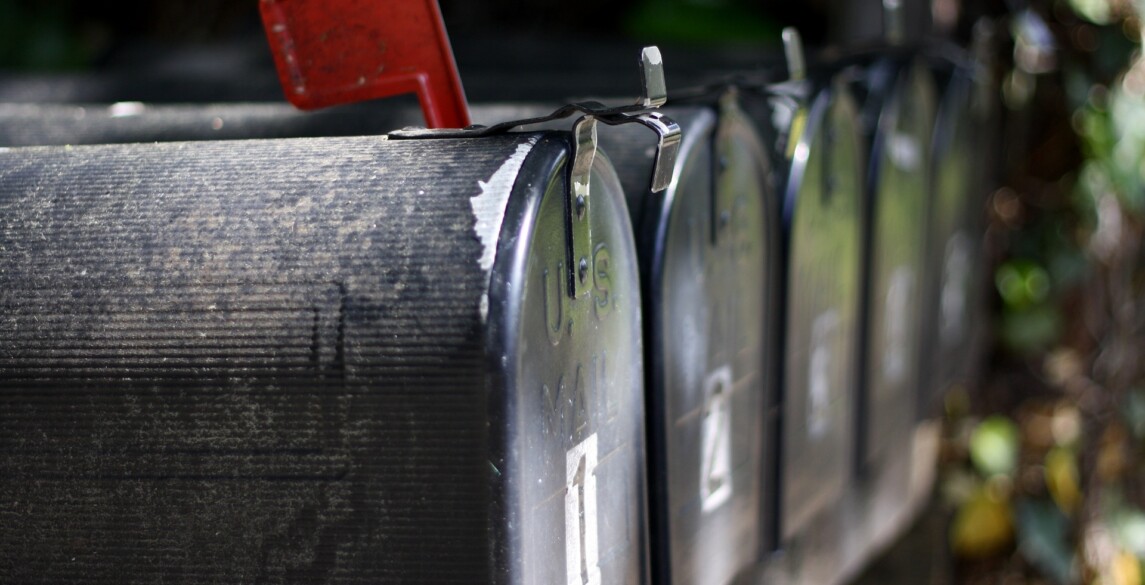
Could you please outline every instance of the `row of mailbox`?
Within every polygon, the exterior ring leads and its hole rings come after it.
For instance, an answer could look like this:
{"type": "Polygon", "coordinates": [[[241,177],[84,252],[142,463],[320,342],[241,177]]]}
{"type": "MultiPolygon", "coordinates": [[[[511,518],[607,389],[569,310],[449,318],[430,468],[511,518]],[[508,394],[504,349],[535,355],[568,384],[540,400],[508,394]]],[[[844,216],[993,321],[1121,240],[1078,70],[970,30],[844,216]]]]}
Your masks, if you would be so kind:
{"type": "MultiPolygon", "coordinates": [[[[414,113],[354,108],[304,116],[277,105],[0,105],[0,514],[0,582],[194,582],[629,583],[830,582],[845,577],[906,522],[929,487],[922,434],[943,390],[971,376],[978,322],[979,250],[986,119],[973,62],[904,50],[822,67],[804,80],[754,87],[726,87],[663,109],[683,130],[669,188],[656,194],[648,188],[658,144],[635,127],[602,128],[590,156],[568,131],[544,129],[473,138],[351,136],[388,132],[414,113]]],[[[475,107],[479,119],[527,118],[540,106],[475,107]]]]}

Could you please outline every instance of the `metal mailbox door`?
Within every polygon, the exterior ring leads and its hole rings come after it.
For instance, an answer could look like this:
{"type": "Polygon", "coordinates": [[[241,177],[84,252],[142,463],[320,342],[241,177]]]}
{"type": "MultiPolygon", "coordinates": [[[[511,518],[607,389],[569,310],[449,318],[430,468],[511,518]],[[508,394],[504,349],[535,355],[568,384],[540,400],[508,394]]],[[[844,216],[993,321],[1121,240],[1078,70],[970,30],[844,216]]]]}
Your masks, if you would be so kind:
{"type": "Polygon", "coordinates": [[[822,511],[840,498],[849,480],[852,453],[854,393],[856,387],[859,295],[861,284],[861,215],[864,155],[860,140],[856,106],[844,86],[837,82],[817,95],[807,116],[805,129],[793,145],[792,162],[784,197],[787,245],[786,317],[782,403],[781,539],[787,540],[799,534],[822,511]]]}
{"type": "MultiPolygon", "coordinates": [[[[858,463],[860,474],[890,458],[909,458],[919,382],[923,324],[923,283],[932,267],[926,256],[927,220],[931,203],[930,146],[935,114],[935,92],[931,75],[921,63],[901,63],[890,61],[872,65],[886,72],[886,77],[871,75],[868,81],[882,86],[869,88],[867,99],[871,125],[866,129],[872,146],[868,172],[866,284],[863,355],[864,378],[861,392],[858,463]]],[[[909,478],[904,476],[901,489],[906,490],[909,478]]]]}
{"type": "Polygon", "coordinates": [[[617,133],[604,142],[628,190],[642,268],[646,318],[650,441],[653,580],[662,583],[726,583],[756,567],[762,531],[761,523],[765,409],[774,374],[767,364],[767,334],[777,316],[767,313],[768,285],[775,281],[779,237],[777,200],[771,186],[769,165],[760,140],[732,94],[725,95],[717,108],[706,106],[668,108],[665,112],[680,124],[685,135],[671,186],[664,193],[648,193],[651,143],[642,136],[617,133]]]}

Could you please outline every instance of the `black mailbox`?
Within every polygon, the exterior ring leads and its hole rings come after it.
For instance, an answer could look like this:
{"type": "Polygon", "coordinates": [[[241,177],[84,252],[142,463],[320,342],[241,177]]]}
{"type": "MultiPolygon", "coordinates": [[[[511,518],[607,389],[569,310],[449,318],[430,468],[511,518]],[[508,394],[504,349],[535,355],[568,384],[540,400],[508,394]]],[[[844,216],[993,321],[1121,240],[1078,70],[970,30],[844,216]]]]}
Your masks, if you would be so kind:
{"type": "Polygon", "coordinates": [[[983,273],[981,255],[981,221],[985,174],[981,167],[982,144],[978,142],[979,127],[986,122],[974,107],[974,84],[971,70],[967,65],[945,62],[941,72],[944,89],[938,112],[934,140],[934,204],[929,222],[928,261],[935,267],[928,282],[926,302],[928,332],[926,339],[928,352],[920,399],[920,416],[929,416],[935,413],[938,399],[951,384],[967,381],[975,365],[975,346],[983,273]]]}
{"type": "Polygon", "coordinates": [[[844,84],[835,81],[817,94],[807,111],[796,114],[788,154],[791,160],[784,195],[787,261],[782,399],[781,540],[789,541],[812,529],[812,522],[841,499],[851,478],[854,428],[854,394],[857,384],[857,353],[861,267],[863,170],[866,160],[861,142],[857,108],[844,84]]]}
{"type": "MultiPolygon", "coordinates": [[[[932,267],[926,256],[931,197],[930,147],[935,115],[934,78],[919,61],[884,59],[871,64],[856,76],[855,84],[863,98],[864,131],[870,154],[867,177],[865,261],[864,326],[856,463],[859,474],[875,482],[882,470],[910,457],[920,375],[924,281],[932,267]]],[[[880,486],[879,496],[905,504],[910,474],[904,474],[899,481],[880,486]]]]}
{"type": "Polygon", "coordinates": [[[636,255],[620,184],[603,156],[589,168],[588,247],[588,271],[576,271],[569,259],[569,135],[549,132],[472,139],[388,140],[378,137],[7,149],[0,151],[0,302],[0,499],[20,505],[0,535],[0,582],[49,582],[290,580],[407,583],[632,583],[646,581],[645,450],[640,296],[636,255]]]}
{"type": "Polygon", "coordinates": [[[769,165],[760,138],[739,106],[735,91],[727,92],[716,107],[703,106],[667,108],[666,113],[680,124],[684,137],[671,186],[661,194],[648,192],[655,144],[645,132],[615,130],[602,137],[602,144],[615,164],[629,198],[641,264],[646,340],[653,581],[659,583],[728,583],[757,569],[762,536],[764,433],[768,424],[765,410],[775,373],[767,355],[775,352],[767,333],[775,328],[776,313],[767,311],[770,285],[778,280],[779,213],[769,165]]]}
{"type": "Polygon", "coordinates": [[[856,410],[854,479],[846,508],[845,553],[853,562],[864,563],[876,551],[872,543],[886,541],[904,529],[918,505],[920,493],[929,493],[930,486],[922,466],[933,466],[926,437],[918,439],[916,408],[923,356],[924,284],[932,268],[926,256],[927,221],[931,203],[930,146],[935,113],[933,80],[929,71],[918,61],[894,54],[843,70],[860,98],[865,140],[870,152],[864,202],[864,278],[858,404],[856,410]]]}

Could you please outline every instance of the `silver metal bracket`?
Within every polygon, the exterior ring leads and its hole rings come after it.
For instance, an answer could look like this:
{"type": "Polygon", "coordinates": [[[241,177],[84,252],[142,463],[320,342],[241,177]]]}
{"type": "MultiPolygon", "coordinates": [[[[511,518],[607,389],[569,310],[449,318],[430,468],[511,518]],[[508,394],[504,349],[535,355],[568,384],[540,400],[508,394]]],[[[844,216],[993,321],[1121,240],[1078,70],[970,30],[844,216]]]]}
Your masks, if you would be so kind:
{"type": "Polygon", "coordinates": [[[641,60],[642,88],[643,92],[640,104],[646,108],[657,108],[663,106],[667,101],[667,94],[666,83],[663,68],[663,59],[657,46],[649,46],[642,49],[641,60]]]}
{"type": "Polygon", "coordinates": [[[569,203],[567,228],[570,266],[573,270],[569,281],[571,298],[578,298],[588,293],[593,281],[591,264],[592,250],[591,217],[589,210],[591,203],[590,190],[592,166],[595,160],[598,147],[597,136],[597,119],[590,115],[580,118],[574,125],[574,154],[570,175],[571,197],[569,203]]]}
{"type": "Polygon", "coordinates": [[[902,45],[905,39],[905,18],[903,12],[903,0],[882,0],[884,23],[885,39],[887,43],[893,46],[902,45]]]}
{"type": "Polygon", "coordinates": [[[793,27],[787,27],[782,30],[783,49],[788,72],[788,79],[792,81],[798,81],[803,80],[806,76],[806,59],[801,37],[797,29],[793,27]]]}
{"type": "Polygon", "coordinates": [[[667,102],[667,94],[662,59],[659,49],[653,46],[644,48],[641,54],[642,94],[634,103],[618,106],[607,106],[594,100],[567,104],[544,116],[503,122],[489,126],[472,126],[462,129],[405,128],[388,134],[391,139],[471,138],[502,134],[520,127],[553,122],[579,113],[584,115],[573,124],[574,146],[569,178],[568,218],[570,283],[569,294],[574,298],[586,295],[593,285],[591,262],[592,244],[589,207],[591,200],[591,172],[597,149],[597,123],[616,125],[633,123],[642,125],[657,133],[658,141],[650,188],[652,192],[662,191],[670,185],[682,138],[679,124],[655,109],[667,102]]]}
{"type": "Polygon", "coordinates": [[[785,159],[790,160],[793,154],[793,150],[801,135],[806,121],[808,104],[812,96],[812,84],[806,79],[807,71],[806,58],[800,34],[794,27],[787,27],[782,30],[783,47],[788,73],[788,79],[769,88],[768,100],[772,107],[771,124],[776,133],[777,139],[774,147],[784,154],[785,159]]]}
{"type": "Polygon", "coordinates": [[[592,167],[598,147],[597,136],[598,121],[608,125],[636,123],[641,124],[657,133],[658,142],[651,180],[651,191],[656,192],[662,191],[670,185],[682,138],[679,125],[661,113],[653,111],[636,114],[586,115],[575,121],[573,130],[574,140],[573,162],[570,168],[570,194],[568,220],[569,232],[570,265],[572,269],[570,293],[574,299],[585,295],[594,283],[591,268],[592,241],[590,224],[591,186],[592,167]]]}
{"type": "MultiPolygon", "coordinates": [[[[641,55],[642,94],[635,103],[617,106],[608,106],[596,101],[587,101],[571,103],[558,108],[548,115],[502,122],[488,126],[475,125],[460,129],[431,129],[416,127],[403,128],[389,133],[390,138],[403,139],[446,138],[465,138],[480,137],[505,133],[520,127],[546,123],[566,118],[578,113],[594,116],[612,125],[627,121],[617,116],[633,115],[643,113],[661,106],[667,102],[667,94],[661,54],[657,47],[652,46],[643,48],[641,55]]],[[[654,129],[653,125],[644,123],[654,129]]]]}

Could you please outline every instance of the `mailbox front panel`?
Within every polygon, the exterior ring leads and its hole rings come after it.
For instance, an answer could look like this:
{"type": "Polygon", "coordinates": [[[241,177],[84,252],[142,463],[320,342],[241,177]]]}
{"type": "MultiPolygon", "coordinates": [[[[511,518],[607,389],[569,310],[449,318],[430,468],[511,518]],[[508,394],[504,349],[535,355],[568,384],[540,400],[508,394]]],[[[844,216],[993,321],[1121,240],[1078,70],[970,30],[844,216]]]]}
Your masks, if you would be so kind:
{"type": "Polygon", "coordinates": [[[853,417],[858,331],[859,288],[861,284],[861,205],[864,156],[859,137],[856,109],[844,87],[837,84],[817,95],[807,119],[807,127],[793,149],[793,160],[785,197],[785,213],[788,229],[785,360],[783,399],[781,535],[785,540],[798,534],[815,516],[840,497],[849,479],[853,436],[853,417]]]}

